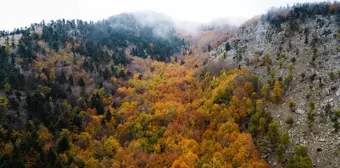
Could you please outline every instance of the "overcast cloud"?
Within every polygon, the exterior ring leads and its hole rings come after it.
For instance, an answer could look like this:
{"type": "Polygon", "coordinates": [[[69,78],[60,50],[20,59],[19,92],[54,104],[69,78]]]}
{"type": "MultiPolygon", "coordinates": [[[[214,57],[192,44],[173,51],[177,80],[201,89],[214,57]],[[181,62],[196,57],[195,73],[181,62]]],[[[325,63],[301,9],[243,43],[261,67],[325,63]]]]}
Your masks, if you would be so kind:
{"type": "Polygon", "coordinates": [[[32,23],[39,22],[43,20],[49,21],[49,20],[62,18],[69,19],[100,20],[112,15],[118,14],[124,12],[131,12],[145,10],[149,10],[163,13],[170,16],[175,19],[199,22],[207,22],[214,19],[223,18],[233,18],[237,21],[251,18],[252,17],[263,13],[271,7],[275,7],[284,6],[288,4],[292,5],[297,2],[311,2],[311,0],[227,0],[1,0],[0,7],[1,5],[0,29],[11,30],[14,28],[28,26],[32,23]]]}

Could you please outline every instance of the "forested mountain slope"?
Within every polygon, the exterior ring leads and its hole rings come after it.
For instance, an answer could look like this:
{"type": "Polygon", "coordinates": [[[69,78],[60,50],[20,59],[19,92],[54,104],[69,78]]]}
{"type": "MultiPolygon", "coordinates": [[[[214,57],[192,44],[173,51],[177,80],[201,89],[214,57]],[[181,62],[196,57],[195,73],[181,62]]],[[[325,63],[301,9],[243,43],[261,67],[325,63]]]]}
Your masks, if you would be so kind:
{"type": "MultiPolygon", "coordinates": [[[[240,132],[239,124],[255,112],[255,101],[258,115],[263,115],[260,98],[254,91],[252,75],[246,70],[227,70],[217,78],[207,74],[200,74],[200,58],[192,56],[202,51],[190,50],[178,36],[170,21],[149,19],[143,14],[123,14],[95,23],[91,22],[58,20],[47,23],[33,24],[28,28],[16,30],[10,33],[2,32],[2,42],[0,52],[1,65],[0,118],[0,142],[0,167],[212,167],[233,167],[237,166],[256,167],[269,167],[261,158],[253,142],[251,134],[240,132]],[[183,57],[181,61],[177,59],[176,54],[183,57]],[[243,109],[240,103],[248,107],[243,109]]],[[[263,130],[269,125],[264,123],[263,130]]],[[[272,120],[268,117],[268,123],[272,120]]]]}
{"type": "MultiPolygon", "coordinates": [[[[231,66],[246,65],[252,73],[258,76],[262,84],[261,92],[266,98],[265,110],[271,113],[275,120],[279,120],[280,128],[287,130],[292,142],[290,149],[295,145],[304,145],[308,147],[310,156],[315,167],[340,167],[339,153],[340,138],[339,129],[339,98],[340,94],[339,85],[340,29],[340,7],[339,3],[318,3],[316,4],[298,4],[289,8],[282,8],[271,11],[264,15],[260,18],[252,20],[240,28],[234,36],[215,50],[210,53],[210,62],[212,67],[216,61],[225,66],[231,66]],[[267,91],[275,87],[276,80],[284,87],[284,99],[276,101],[274,92],[267,91]]],[[[270,159],[272,156],[268,155],[268,157],[273,167],[277,167],[275,159],[270,159]]]]}
{"type": "Polygon", "coordinates": [[[155,167],[185,168],[189,167],[216,168],[233,168],[240,167],[259,168],[276,167],[299,168],[338,166],[336,144],[327,142],[335,140],[338,134],[336,130],[339,116],[334,95],[330,92],[325,92],[334,102],[324,108],[333,125],[327,121],[328,125],[321,122],[321,99],[317,94],[320,88],[332,88],[336,83],[338,73],[330,73],[330,79],[325,80],[326,66],[336,69],[339,38],[337,34],[339,8],[339,4],[304,4],[264,15],[261,20],[256,18],[241,26],[235,34],[234,28],[227,26],[201,26],[196,36],[184,33],[175,22],[165,16],[154,13],[125,13],[97,22],[86,22],[79,20],[59,20],[46,23],[33,24],[28,28],[16,30],[12,32],[1,32],[0,63],[0,150],[0,167],[112,167],[116,168],[155,167]],[[322,66],[323,55],[332,55],[327,59],[332,63],[322,66]],[[296,88],[308,93],[308,99],[303,100],[296,88]],[[328,144],[321,147],[313,146],[316,141],[328,144]],[[211,51],[209,60],[203,60],[207,52],[211,51]],[[217,46],[226,39],[227,43],[217,46]],[[306,74],[299,76],[300,70],[306,74]],[[317,87],[308,81],[316,82],[317,87]],[[324,81],[333,81],[331,85],[324,81]],[[328,163],[331,157],[334,163],[328,163]],[[310,130],[319,131],[312,134],[310,130]],[[308,85],[309,90],[303,88],[308,85]],[[308,66],[307,59],[311,62],[308,66]]]}
{"type": "MultiPolygon", "coordinates": [[[[0,74],[2,84],[6,79],[16,88],[15,82],[12,83],[13,77],[9,74],[4,73],[8,68],[15,67],[15,59],[19,59],[22,63],[22,67],[26,72],[33,60],[40,56],[43,58],[49,57],[49,54],[63,52],[72,53],[74,58],[72,58],[75,64],[78,60],[77,55],[84,56],[84,68],[89,71],[93,71],[96,67],[97,72],[104,71],[101,66],[104,62],[108,66],[118,66],[119,64],[126,65],[129,61],[129,55],[145,58],[149,55],[151,58],[164,61],[169,61],[169,57],[180,52],[184,45],[184,41],[178,38],[173,24],[169,20],[168,22],[157,20],[150,23],[139,21],[135,14],[122,14],[114,16],[102,21],[88,23],[81,20],[72,20],[68,21],[62,20],[52,21],[49,23],[32,24],[29,28],[18,30],[10,33],[2,32],[4,44],[2,44],[5,50],[14,50],[5,52],[10,59],[12,63],[11,67],[5,67],[1,69],[5,71],[0,74]],[[14,36],[8,36],[11,34],[20,34],[22,37],[17,45],[14,36]],[[111,61],[111,65],[107,64],[111,61]]],[[[2,63],[7,64],[6,60],[3,60],[2,63]]],[[[4,55],[1,59],[6,59],[4,55]]]]}

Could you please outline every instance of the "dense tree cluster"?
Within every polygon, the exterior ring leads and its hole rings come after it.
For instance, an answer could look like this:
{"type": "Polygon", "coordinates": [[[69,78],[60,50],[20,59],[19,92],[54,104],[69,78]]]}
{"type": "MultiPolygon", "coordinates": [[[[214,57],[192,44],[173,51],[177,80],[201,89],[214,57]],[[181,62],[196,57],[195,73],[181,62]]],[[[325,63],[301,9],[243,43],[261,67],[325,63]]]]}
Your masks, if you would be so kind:
{"type": "MultiPolygon", "coordinates": [[[[1,31],[2,38],[7,38],[5,44],[0,45],[0,84],[3,85],[7,81],[16,89],[24,85],[22,73],[19,73],[18,63],[20,62],[21,70],[28,71],[31,63],[38,56],[43,56],[48,57],[52,50],[57,54],[61,49],[68,53],[72,53],[75,61],[77,55],[85,56],[84,66],[86,71],[93,71],[105,63],[110,63],[113,65],[109,69],[116,71],[119,64],[126,65],[130,59],[129,55],[145,58],[149,56],[153,59],[164,61],[169,61],[170,56],[180,52],[184,45],[184,41],[176,36],[177,35],[173,25],[169,23],[162,27],[158,26],[160,23],[155,22],[148,25],[137,19],[134,14],[120,14],[98,22],[88,22],[80,20],[63,20],[52,21],[48,23],[33,24],[29,27],[24,29],[17,29],[12,32],[1,31]],[[14,34],[20,34],[23,36],[18,40],[14,40],[14,34]]],[[[106,79],[109,75],[107,69],[102,69],[106,79]]],[[[116,76],[122,76],[119,72],[116,76]]]]}
{"type": "MultiPolygon", "coordinates": [[[[145,71],[141,74],[135,74],[133,78],[127,81],[121,80],[122,84],[116,84],[118,88],[115,94],[105,92],[106,88],[94,88],[88,96],[80,97],[75,104],[68,97],[68,91],[58,91],[67,95],[63,98],[56,96],[57,92],[53,86],[40,85],[35,92],[27,96],[27,105],[30,116],[25,127],[21,129],[16,129],[9,125],[4,125],[1,129],[2,139],[0,145],[6,150],[1,153],[1,163],[6,166],[15,165],[19,167],[60,167],[64,166],[83,167],[123,167],[127,166],[138,167],[186,167],[237,167],[241,166],[254,167],[268,167],[264,161],[260,160],[250,134],[242,133],[238,123],[254,112],[256,96],[252,98],[253,92],[253,86],[250,73],[246,69],[225,71],[218,79],[207,74],[203,81],[199,81],[192,69],[174,62],[168,64],[147,59],[145,71]],[[89,103],[80,103],[83,98],[89,103]],[[232,92],[225,92],[228,90],[235,90],[232,92]],[[147,77],[151,72],[152,76],[147,77]]],[[[58,84],[58,80],[51,75],[45,79],[39,77],[34,80],[51,80],[58,84]]],[[[76,90],[79,86],[70,90],[76,90]]],[[[40,66],[44,66],[42,61],[40,66]]]]}
{"type": "Polygon", "coordinates": [[[6,81],[11,84],[12,87],[16,89],[18,88],[22,88],[25,84],[25,80],[23,75],[20,73],[20,69],[17,67],[16,66],[16,56],[11,50],[13,49],[9,46],[1,46],[0,44],[0,84],[3,85],[5,84],[5,80],[6,81]]]}
{"type": "MultiPolygon", "coordinates": [[[[262,20],[263,19],[270,22],[270,23],[276,27],[280,27],[281,24],[286,22],[293,26],[295,25],[296,19],[301,19],[303,20],[307,18],[316,16],[317,15],[334,15],[336,16],[339,23],[340,23],[340,16],[339,18],[340,10],[340,3],[338,2],[320,2],[318,3],[299,3],[292,6],[284,7],[277,9],[270,10],[267,14],[262,16],[262,20]]],[[[294,29],[294,27],[291,28],[294,29]]]]}
{"type": "Polygon", "coordinates": [[[126,49],[131,46],[130,53],[135,56],[146,58],[148,55],[152,58],[164,61],[177,52],[179,52],[184,43],[183,39],[178,38],[174,26],[170,23],[162,27],[157,25],[161,24],[156,22],[151,25],[148,25],[137,19],[134,14],[119,14],[121,15],[113,16],[103,21],[93,22],[88,22],[80,20],[58,20],[47,23],[43,22],[39,24],[33,24],[31,27],[14,31],[10,33],[8,32],[2,31],[2,36],[17,34],[22,34],[23,38],[20,42],[23,48],[19,49],[19,52],[24,53],[31,54],[31,52],[42,52],[44,55],[43,47],[37,44],[39,40],[45,41],[46,45],[57,52],[60,49],[70,47],[73,53],[74,54],[78,53],[85,56],[91,57],[94,61],[105,60],[104,58],[112,58],[116,61],[116,64],[124,64],[128,63],[128,59],[126,56],[126,49]],[[107,50],[103,51],[104,46],[107,50]],[[25,51],[21,51],[21,49],[26,49],[25,51]]]}
{"type": "MultiPolygon", "coordinates": [[[[29,28],[25,27],[26,28],[14,29],[13,31],[9,31],[1,30],[0,33],[0,37],[5,37],[21,34],[26,33],[29,28]]],[[[32,27],[34,26],[33,24],[32,27]]]]}
{"type": "MultiPolygon", "coordinates": [[[[277,124],[264,109],[264,103],[268,98],[279,102],[284,94],[281,82],[273,79],[267,84],[261,84],[260,80],[245,68],[223,70],[216,76],[200,71],[201,63],[199,57],[190,56],[199,53],[194,49],[183,51],[183,61],[171,56],[180,50],[184,43],[169,26],[165,31],[156,23],[149,25],[139,22],[132,14],[122,14],[96,23],[91,22],[58,20],[34,25],[19,32],[22,36],[18,42],[7,43],[0,47],[0,147],[0,167],[111,167],[115,168],[126,167],[173,167],[232,168],[236,167],[267,168],[267,164],[259,155],[263,153],[277,155],[280,163],[293,167],[300,164],[311,165],[305,147],[297,148],[294,157],[290,158],[286,151],[289,143],[289,135],[280,131],[277,124]],[[268,145],[271,150],[260,150],[264,145],[268,145]]],[[[272,63],[268,55],[264,62],[268,66],[272,63]]],[[[232,47],[226,43],[226,51],[232,47]]]]}
{"type": "Polygon", "coordinates": [[[77,46],[72,46],[72,51],[88,56],[92,56],[96,60],[105,60],[103,58],[107,55],[119,61],[118,63],[126,64],[127,62],[125,54],[125,49],[131,45],[134,45],[131,54],[137,56],[145,58],[149,55],[153,58],[164,61],[175,53],[180,51],[183,44],[184,46],[184,41],[176,36],[176,32],[173,26],[169,22],[168,25],[169,29],[163,29],[156,26],[158,25],[145,25],[132,14],[121,14],[119,15],[110,17],[106,20],[100,21],[95,23],[91,22],[87,22],[80,20],[73,20],[69,21],[61,20],[53,21],[48,24],[43,24],[42,35],[42,39],[49,44],[50,47],[57,51],[61,47],[66,44],[66,41],[77,46]],[[105,46],[114,52],[112,53],[103,53],[102,49],[105,46]]]}

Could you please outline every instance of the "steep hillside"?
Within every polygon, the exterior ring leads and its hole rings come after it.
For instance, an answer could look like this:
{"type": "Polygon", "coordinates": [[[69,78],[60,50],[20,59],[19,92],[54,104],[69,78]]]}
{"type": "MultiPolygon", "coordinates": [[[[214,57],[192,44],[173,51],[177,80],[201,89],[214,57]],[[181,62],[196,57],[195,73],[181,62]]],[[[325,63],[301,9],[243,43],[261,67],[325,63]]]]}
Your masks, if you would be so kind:
{"type": "MultiPolygon", "coordinates": [[[[34,24],[29,28],[2,33],[5,41],[0,48],[0,167],[35,167],[45,167],[138,168],[171,167],[175,168],[188,167],[234,167],[267,168],[268,164],[261,158],[263,151],[256,146],[252,136],[270,136],[270,142],[266,143],[267,147],[273,149],[280,146],[284,152],[289,142],[288,133],[280,132],[277,124],[263,109],[264,100],[260,93],[258,80],[245,68],[225,70],[218,76],[212,76],[209,72],[202,74],[200,70],[202,64],[199,55],[204,52],[195,45],[193,50],[179,38],[170,21],[144,13],[140,14],[122,14],[96,23],[71,20],[59,20],[48,23],[34,24]],[[250,124],[253,128],[251,133],[243,130],[244,125],[250,124]],[[20,38],[18,42],[13,37],[14,33],[20,38]]],[[[301,164],[311,165],[304,147],[296,149],[296,157],[302,157],[302,161],[292,162],[292,165],[301,164]]]]}
{"type": "Polygon", "coordinates": [[[80,20],[59,20],[34,24],[24,29],[16,29],[12,32],[0,31],[0,167],[76,167],[150,168],[161,167],[184,168],[190,167],[207,168],[234,168],[238,167],[259,168],[278,167],[291,168],[340,167],[340,133],[340,106],[340,65],[340,4],[321,3],[317,4],[299,4],[293,7],[276,9],[261,17],[255,17],[236,29],[223,23],[196,26],[195,31],[190,32],[166,16],[153,12],[125,13],[97,22],[87,22],[80,20]]]}
{"type": "MultiPolygon", "coordinates": [[[[299,4],[290,8],[284,8],[271,11],[260,19],[253,20],[239,29],[235,36],[230,39],[211,52],[208,66],[216,65],[216,61],[222,67],[235,67],[241,65],[247,65],[250,71],[257,75],[263,84],[261,91],[263,96],[267,97],[270,103],[265,103],[265,110],[271,113],[274,119],[280,120],[280,127],[288,131],[292,142],[290,146],[290,150],[295,145],[304,145],[308,147],[310,156],[315,167],[340,167],[340,135],[339,130],[340,76],[340,59],[340,5],[336,3],[333,4],[323,3],[317,4],[299,4]],[[284,87],[284,99],[277,101],[275,92],[268,92],[268,89],[275,87],[275,81],[279,81],[284,87]]],[[[267,159],[273,167],[282,167],[269,155],[267,159]]]]}

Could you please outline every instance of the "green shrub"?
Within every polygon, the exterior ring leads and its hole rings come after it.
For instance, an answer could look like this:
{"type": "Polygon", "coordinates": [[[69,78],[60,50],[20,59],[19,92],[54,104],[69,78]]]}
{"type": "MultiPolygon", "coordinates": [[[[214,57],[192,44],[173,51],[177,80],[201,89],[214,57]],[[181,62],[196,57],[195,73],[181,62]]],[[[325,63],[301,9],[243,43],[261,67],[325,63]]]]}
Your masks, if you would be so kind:
{"type": "Polygon", "coordinates": [[[294,150],[294,155],[290,158],[285,166],[285,168],[311,168],[313,167],[312,162],[309,156],[308,155],[308,148],[303,146],[296,146],[294,150]]]}
{"type": "Polygon", "coordinates": [[[292,73],[294,66],[293,64],[290,64],[288,68],[290,74],[292,74],[292,73]]]}
{"type": "Polygon", "coordinates": [[[279,63],[279,67],[282,68],[283,68],[283,60],[280,60],[279,63]]]}
{"type": "Polygon", "coordinates": [[[285,86],[288,87],[293,80],[293,75],[291,73],[283,80],[285,81],[283,81],[285,86]]]}
{"type": "Polygon", "coordinates": [[[261,93],[262,95],[265,99],[269,99],[270,95],[270,85],[268,84],[264,84],[261,89],[261,93]]]}
{"type": "Polygon", "coordinates": [[[272,61],[270,57],[269,53],[265,53],[264,55],[263,64],[266,65],[271,65],[272,63],[272,61]]]}
{"type": "Polygon", "coordinates": [[[308,113],[307,111],[307,119],[312,122],[313,120],[314,122],[314,118],[315,114],[313,111],[309,111],[308,113]]]}
{"type": "Polygon", "coordinates": [[[296,58],[294,56],[292,59],[291,57],[291,62],[294,64],[296,62],[296,58]]]}
{"type": "Polygon", "coordinates": [[[340,118],[340,110],[336,109],[334,109],[332,110],[334,117],[339,118],[340,118]]]}
{"type": "Polygon", "coordinates": [[[269,64],[266,65],[267,74],[270,74],[271,72],[271,68],[269,64]]]}
{"type": "Polygon", "coordinates": [[[290,116],[292,115],[288,116],[285,122],[287,123],[285,124],[289,124],[287,125],[292,126],[294,122],[294,120],[292,116],[290,116]]]}
{"type": "Polygon", "coordinates": [[[276,147],[276,151],[278,159],[279,162],[283,163],[285,157],[284,155],[287,149],[290,142],[290,138],[288,133],[287,132],[283,134],[280,137],[280,142],[277,148],[276,147]]]}
{"type": "Polygon", "coordinates": [[[316,102],[315,101],[311,101],[310,103],[309,101],[309,109],[310,111],[314,111],[315,110],[316,102]]]}
{"type": "Polygon", "coordinates": [[[279,143],[280,138],[278,128],[278,122],[274,121],[270,123],[268,129],[268,137],[272,145],[273,143],[274,147],[277,143],[279,143]]]}
{"type": "Polygon", "coordinates": [[[273,85],[275,81],[275,72],[273,71],[271,71],[270,76],[271,85],[273,85]]]}
{"type": "Polygon", "coordinates": [[[334,80],[335,78],[335,73],[333,72],[329,72],[328,74],[331,80],[334,80]]]}
{"type": "Polygon", "coordinates": [[[318,49],[314,47],[313,49],[313,53],[315,57],[318,51],[318,49]]]}
{"type": "Polygon", "coordinates": [[[224,61],[225,60],[225,56],[223,55],[222,54],[219,58],[219,61],[224,61]]]}
{"type": "Polygon", "coordinates": [[[246,65],[249,66],[251,62],[249,58],[247,57],[245,57],[244,60],[246,65]]]}
{"type": "Polygon", "coordinates": [[[282,136],[281,134],[280,140],[280,144],[284,146],[285,147],[287,147],[289,145],[290,141],[290,137],[288,133],[289,132],[285,132],[282,136]]]}
{"type": "Polygon", "coordinates": [[[291,30],[291,25],[290,24],[286,24],[284,31],[285,31],[285,36],[287,36],[287,37],[291,35],[292,31],[291,30]]]}

